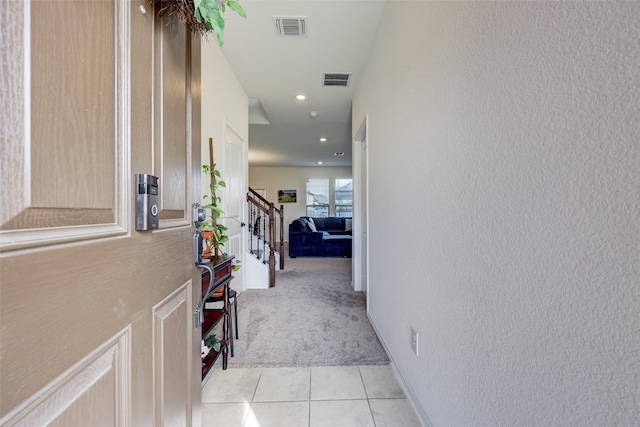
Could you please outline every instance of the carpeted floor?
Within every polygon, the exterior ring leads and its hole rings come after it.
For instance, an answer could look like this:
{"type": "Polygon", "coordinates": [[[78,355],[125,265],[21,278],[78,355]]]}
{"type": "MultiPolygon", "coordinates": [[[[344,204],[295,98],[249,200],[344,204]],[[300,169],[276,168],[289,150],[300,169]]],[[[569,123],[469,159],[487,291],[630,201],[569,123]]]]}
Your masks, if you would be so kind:
{"type": "Polygon", "coordinates": [[[234,342],[235,357],[229,359],[229,368],[333,366],[389,364],[389,360],[366,315],[366,305],[364,293],[351,290],[351,259],[337,258],[286,258],[285,270],[276,272],[276,287],[266,290],[247,290],[238,297],[238,319],[240,338],[234,342]]]}

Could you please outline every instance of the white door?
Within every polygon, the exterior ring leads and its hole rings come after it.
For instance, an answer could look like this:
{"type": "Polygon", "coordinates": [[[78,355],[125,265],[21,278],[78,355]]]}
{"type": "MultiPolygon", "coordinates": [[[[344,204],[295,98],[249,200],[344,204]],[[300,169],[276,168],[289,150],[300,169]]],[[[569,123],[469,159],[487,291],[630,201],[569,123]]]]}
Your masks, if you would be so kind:
{"type": "MultiPolygon", "coordinates": [[[[243,236],[244,224],[246,223],[247,209],[246,195],[248,190],[246,177],[247,153],[246,141],[233,127],[230,123],[225,123],[224,144],[224,169],[223,174],[226,185],[225,195],[223,201],[225,213],[228,218],[224,223],[228,228],[229,241],[226,245],[225,252],[233,255],[244,264],[244,248],[245,240],[243,236]]],[[[241,268],[234,272],[233,286],[239,291],[246,289],[244,277],[245,269],[241,268]]]]}
{"type": "Polygon", "coordinates": [[[199,176],[200,150],[192,150],[192,144],[199,144],[199,112],[200,43],[180,25],[169,26],[158,18],[147,1],[97,0],[23,1],[0,1],[2,121],[0,219],[0,345],[1,352],[0,425],[121,426],[199,426],[200,379],[199,332],[193,328],[193,313],[200,291],[200,273],[192,263],[192,201],[199,200],[200,184],[191,177],[199,176]],[[159,177],[159,229],[135,231],[135,173],[148,173],[159,177]]]}

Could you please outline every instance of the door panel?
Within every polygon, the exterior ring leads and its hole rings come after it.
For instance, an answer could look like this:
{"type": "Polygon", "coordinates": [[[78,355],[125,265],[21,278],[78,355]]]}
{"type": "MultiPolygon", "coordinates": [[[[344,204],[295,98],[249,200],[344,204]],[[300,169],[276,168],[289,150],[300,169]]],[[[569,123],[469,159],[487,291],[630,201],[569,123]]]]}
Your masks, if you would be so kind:
{"type": "Polygon", "coordinates": [[[187,283],[180,290],[163,301],[154,308],[154,375],[157,380],[155,397],[156,419],[155,425],[172,427],[191,426],[191,413],[187,410],[189,406],[190,394],[185,392],[189,387],[190,358],[188,354],[190,347],[189,335],[193,326],[189,321],[191,302],[191,283],[187,283]]]}
{"type": "Polygon", "coordinates": [[[191,205],[191,200],[187,201],[186,180],[185,170],[187,163],[187,135],[185,131],[187,127],[187,88],[185,84],[185,78],[188,74],[187,51],[185,47],[188,43],[185,27],[181,25],[173,25],[170,31],[162,31],[167,22],[157,20],[156,25],[156,41],[155,46],[158,65],[155,69],[157,87],[156,91],[159,95],[156,99],[155,113],[156,137],[154,169],[161,171],[161,185],[164,189],[160,209],[160,219],[173,220],[185,219],[187,214],[187,206],[191,205]]]}
{"type": "Polygon", "coordinates": [[[22,41],[11,49],[28,65],[6,70],[16,77],[14,94],[23,114],[12,117],[13,137],[22,139],[23,144],[11,144],[12,162],[2,168],[2,181],[15,184],[5,188],[8,209],[3,209],[0,230],[4,230],[2,245],[17,248],[105,235],[121,234],[126,230],[125,216],[122,207],[126,206],[121,177],[114,172],[123,168],[123,150],[127,142],[117,133],[116,112],[124,107],[117,99],[114,84],[120,84],[121,76],[113,76],[117,58],[115,36],[119,31],[119,22],[114,18],[123,6],[109,2],[66,2],[7,3],[3,8],[11,8],[15,14],[11,19],[22,22],[27,14],[34,30],[18,37],[22,41]],[[69,67],[55,67],[57,63],[81,67],[83,71],[69,78],[69,67]],[[90,31],[92,35],[81,44],[72,42],[90,31]],[[68,21],[73,16],[79,17],[78,25],[70,25],[68,21]],[[25,56],[24,47],[30,48],[33,54],[25,56]]]}
{"type": "Polygon", "coordinates": [[[113,339],[70,369],[39,394],[37,399],[25,408],[6,425],[41,426],[45,425],[56,426],[88,425],[99,426],[128,425],[128,414],[125,406],[128,389],[118,384],[130,384],[130,373],[128,369],[126,356],[129,351],[129,330],[125,329],[117,334],[113,339]]]}
{"type": "Polygon", "coordinates": [[[200,399],[199,331],[193,328],[193,312],[199,295],[200,275],[192,261],[190,200],[199,200],[199,149],[192,150],[192,144],[199,145],[199,97],[191,91],[199,86],[199,41],[157,17],[147,1],[111,0],[72,0],[64,1],[0,1],[3,61],[1,86],[3,111],[11,111],[2,126],[2,192],[0,196],[0,357],[1,399],[0,425],[44,425],[30,420],[50,419],[53,425],[162,425],[190,425],[200,399]],[[160,230],[139,232],[132,228],[135,205],[135,172],[160,176],[160,230]]]}
{"type": "Polygon", "coordinates": [[[63,2],[34,2],[31,6],[31,89],[32,93],[31,116],[31,183],[31,207],[38,208],[80,209],[88,211],[83,215],[74,217],[74,222],[85,225],[92,210],[106,210],[110,215],[109,222],[113,222],[114,195],[117,177],[114,173],[116,162],[117,131],[115,110],[116,104],[114,70],[117,62],[115,36],[118,30],[117,9],[112,2],[63,2]],[[69,79],[69,67],[52,67],[62,59],[69,66],[81,68],[83,73],[72,73],[75,78],[69,79]]]}

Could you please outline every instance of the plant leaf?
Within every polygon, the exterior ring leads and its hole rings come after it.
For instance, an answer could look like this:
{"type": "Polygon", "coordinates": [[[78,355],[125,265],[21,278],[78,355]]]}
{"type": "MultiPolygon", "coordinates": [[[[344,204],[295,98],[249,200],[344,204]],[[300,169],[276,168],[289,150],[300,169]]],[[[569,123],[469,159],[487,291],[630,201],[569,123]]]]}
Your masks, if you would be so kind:
{"type": "Polygon", "coordinates": [[[230,0],[227,3],[227,4],[231,10],[235,11],[241,17],[246,19],[246,13],[241,5],[238,1],[230,0]]]}
{"type": "Polygon", "coordinates": [[[203,0],[208,2],[209,8],[207,16],[212,27],[216,34],[216,37],[220,46],[224,45],[224,35],[225,22],[221,15],[221,12],[218,4],[216,0],[203,0]]]}
{"type": "Polygon", "coordinates": [[[196,8],[195,7],[195,11],[194,9],[196,19],[200,22],[201,22],[205,21],[200,12],[200,9],[196,8]]]}

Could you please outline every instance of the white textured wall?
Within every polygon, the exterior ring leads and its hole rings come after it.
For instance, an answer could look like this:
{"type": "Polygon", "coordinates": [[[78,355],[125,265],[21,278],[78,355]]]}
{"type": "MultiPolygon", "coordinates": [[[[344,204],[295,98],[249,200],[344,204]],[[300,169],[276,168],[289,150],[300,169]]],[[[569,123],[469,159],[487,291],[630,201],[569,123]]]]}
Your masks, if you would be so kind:
{"type": "Polygon", "coordinates": [[[353,123],[359,123],[369,113],[370,229],[370,315],[424,415],[433,426],[639,426],[640,418],[640,2],[389,2],[353,104],[353,123]],[[410,326],[420,333],[420,356],[410,353],[410,326]]]}
{"type": "MultiPolygon", "coordinates": [[[[248,139],[248,97],[239,81],[223,55],[214,35],[202,40],[201,55],[201,160],[203,164],[209,164],[209,138],[213,138],[214,154],[214,161],[224,181],[229,182],[230,175],[241,174],[244,187],[248,181],[247,167],[242,171],[228,171],[229,166],[225,164],[225,133],[228,125],[242,137],[246,146],[248,139]]],[[[225,248],[231,253],[236,253],[242,265],[244,265],[244,254],[240,247],[244,238],[234,240],[232,236],[225,248]]],[[[235,272],[234,287],[238,292],[242,292],[246,287],[246,274],[244,269],[235,272]]],[[[200,174],[203,195],[209,192],[210,179],[208,175],[200,174]]],[[[218,194],[222,199],[222,208],[227,212],[225,194],[218,194]]],[[[248,163],[247,152],[245,148],[244,153],[244,161],[248,163]]],[[[207,198],[203,203],[210,203],[207,198]]]]}
{"type": "MultiPolygon", "coordinates": [[[[202,151],[201,158],[202,162],[208,164],[209,158],[208,139],[213,137],[214,145],[214,161],[225,176],[223,160],[224,158],[223,145],[226,123],[228,123],[248,142],[248,97],[221,51],[214,36],[202,40],[201,62],[202,92],[202,116],[201,121],[202,151]]],[[[209,186],[209,176],[202,175],[202,188],[206,190],[209,186]]]]}
{"type": "MultiPolygon", "coordinates": [[[[297,203],[283,203],[285,214],[284,222],[285,226],[285,241],[288,241],[288,227],[291,222],[301,216],[306,216],[306,178],[330,178],[330,192],[335,192],[335,179],[340,178],[351,178],[351,167],[249,167],[249,186],[254,187],[266,187],[266,199],[279,207],[278,198],[278,190],[297,190],[297,203]]],[[[332,215],[335,209],[332,204],[331,209],[332,215]]]]}

